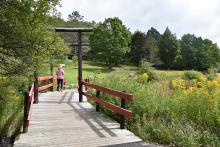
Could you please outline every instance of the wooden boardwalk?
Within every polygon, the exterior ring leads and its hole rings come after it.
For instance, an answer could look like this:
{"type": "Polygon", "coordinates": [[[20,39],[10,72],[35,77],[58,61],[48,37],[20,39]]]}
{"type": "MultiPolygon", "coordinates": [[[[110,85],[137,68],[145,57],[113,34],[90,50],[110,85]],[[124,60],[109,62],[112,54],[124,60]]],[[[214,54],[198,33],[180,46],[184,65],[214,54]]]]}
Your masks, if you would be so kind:
{"type": "Polygon", "coordinates": [[[44,93],[39,96],[39,103],[33,106],[32,117],[29,128],[27,133],[22,133],[15,142],[14,145],[16,147],[24,147],[59,146],[63,147],[66,146],[71,146],[76,147],[80,146],[84,147],[103,146],[124,146],[128,147],[149,146],[154,146],[142,142],[140,138],[139,138],[129,131],[125,129],[123,130],[119,129],[119,124],[113,120],[107,117],[100,113],[97,113],[92,105],[87,102],[85,96],[83,99],[84,102],[80,103],[78,101],[78,93],[73,90],[66,90],[62,92],[52,92],[44,93]]]}

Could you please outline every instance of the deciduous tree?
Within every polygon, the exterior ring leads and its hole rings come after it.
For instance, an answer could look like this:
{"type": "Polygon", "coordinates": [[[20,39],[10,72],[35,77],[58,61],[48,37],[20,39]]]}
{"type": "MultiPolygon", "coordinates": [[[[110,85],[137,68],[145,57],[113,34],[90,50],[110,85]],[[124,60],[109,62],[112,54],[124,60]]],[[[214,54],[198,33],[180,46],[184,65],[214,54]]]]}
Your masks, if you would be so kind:
{"type": "Polygon", "coordinates": [[[2,0],[0,3],[0,74],[8,76],[22,74],[26,73],[28,71],[32,71],[40,65],[41,65],[44,60],[49,58],[51,54],[60,53],[67,48],[64,43],[54,32],[50,31],[47,22],[48,15],[52,15],[56,5],[59,3],[59,0],[55,0],[45,1],[41,0],[37,1],[33,0],[21,0],[23,1],[15,0],[2,0]]]}
{"type": "Polygon", "coordinates": [[[129,31],[119,18],[114,17],[116,18],[111,18],[105,19],[105,21],[104,22],[99,24],[94,30],[90,37],[90,45],[92,49],[96,55],[97,56],[108,64],[110,70],[112,68],[112,64],[118,64],[125,53],[129,51],[129,45],[131,38],[131,34],[129,31]]]}

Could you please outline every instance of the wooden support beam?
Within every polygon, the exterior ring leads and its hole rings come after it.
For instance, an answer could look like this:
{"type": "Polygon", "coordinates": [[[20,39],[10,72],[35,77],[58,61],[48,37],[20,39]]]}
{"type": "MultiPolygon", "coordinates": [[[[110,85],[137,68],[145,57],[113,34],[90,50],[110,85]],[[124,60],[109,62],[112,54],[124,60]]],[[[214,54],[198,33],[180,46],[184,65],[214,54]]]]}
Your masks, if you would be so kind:
{"type": "Polygon", "coordinates": [[[55,30],[57,32],[92,32],[93,30],[93,28],[51,28],[51,30],[55,30]]]}
{"type": "Polygon", "coordinates": [[[78,77],[79,91],[79,102],[82,102],[83,100],[83,95],[82,91],[83,93],[82,88],[82,44],[81,46],[82,40],[82,33],[80,32],[78,32],[78,77]]]}

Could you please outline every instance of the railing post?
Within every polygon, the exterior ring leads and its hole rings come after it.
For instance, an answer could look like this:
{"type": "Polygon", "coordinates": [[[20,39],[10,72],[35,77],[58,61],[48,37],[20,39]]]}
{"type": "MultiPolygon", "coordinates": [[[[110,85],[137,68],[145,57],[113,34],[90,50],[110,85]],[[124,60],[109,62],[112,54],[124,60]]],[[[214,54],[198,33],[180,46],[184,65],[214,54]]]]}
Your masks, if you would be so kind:
{"type": "MultiPolygon", "coordinates": [[[[48,85],[48,80],[46,80],[45,83],[45,85],[48,85]]],[[[48,88],[47,87],[46,92],[48,92],[48,88]]]]}
{"type": "MultiPolygon", "coordinates": [[[[125,116],[124,115],[120,115],[120,129],[125,129],[125,116]]],[[[121,98],[121,108],[125,109],[125,99],[121,98]]],[[[124,92],[126,91],[121,91],[124,92]]]]}
{"type": "MultiPolygon", "coordinates": [[[[125,116],[124,115],[120,115],[120,129],[125,129],[125,116]]],[[[123,99],[121,99],[121,108],[125,108],[125,100],[123,99]]]]}
{"type": "Polygon", "coordinates": [[[28,118],[29,108],[29,94],[30,93],[26,92],[24,94],[25,99],[24,97],[24,110],[23,125],[23,131],[24,133],[27,132],[27,128],[29,124],[27,123],[29,123],[27,119],[28,118]]]}
{"type": "MultiPolygon", "coordinates": [[[[54,92],[53,91],[54,87],[54,80],[52,77],[51,82],[53,85],[51,88],[50,86],[50,91],[54,92]]],[[[53,75],[52,74],[52,76],[53,76],[53,75]]]]}
{"type": "MultiPolygon", "coordinates": [[[[85,91],[89,90],[88,89],[87,85],[86,87],[85,85],[85,91]]],[[[86,77],[84,81],[87,82],[88,82],[88,79],[86,77]]]]}
{"type": "MultiPolygon", "coordinates": [[[[99,103],[96,102],[96,112],[99,112],[100,111],[100,107],[99,103]]],[[[100,98],[100,90],[96,90],[96,97],[99,98],[100,98]]]]}
{"type": "Polygon", "coordinates": [[[35,80],[34,83],[34,103],[36,103],[37,105],[38,101],[38,74],[36,70],[34,73],[35,80]]]}

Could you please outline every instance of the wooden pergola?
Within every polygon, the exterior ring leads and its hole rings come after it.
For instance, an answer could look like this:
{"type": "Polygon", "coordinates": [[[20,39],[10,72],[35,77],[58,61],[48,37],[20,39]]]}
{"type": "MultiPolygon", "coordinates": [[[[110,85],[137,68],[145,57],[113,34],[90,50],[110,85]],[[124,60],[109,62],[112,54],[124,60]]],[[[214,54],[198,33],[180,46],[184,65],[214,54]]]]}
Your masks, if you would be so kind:
{"type": "Polygon", "coordinates": [[[88,43],[83,43],[82,40],[82,33],[87,32],[92,32],[93,30],[93,28],[53,28],[50,30],[54,30],[56,32],[74,32],[78,34],[78,38],[77,43],[74,43],[70,45],[78,46],[78,77],[79,93],[79,102],[82,102],[83,98],[83,94],[82,83],[83,82],[82,79],[82,46],[87,46],[90,44],[88,43]]]}

